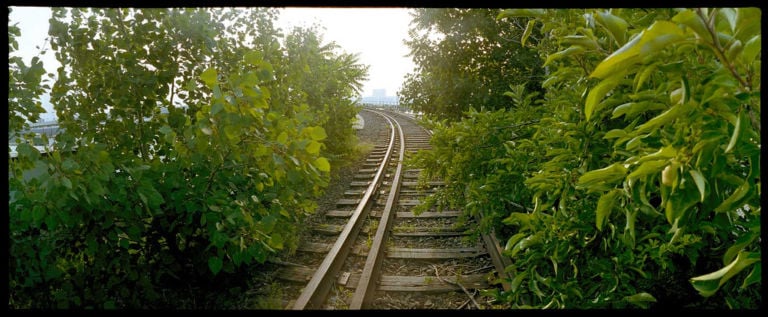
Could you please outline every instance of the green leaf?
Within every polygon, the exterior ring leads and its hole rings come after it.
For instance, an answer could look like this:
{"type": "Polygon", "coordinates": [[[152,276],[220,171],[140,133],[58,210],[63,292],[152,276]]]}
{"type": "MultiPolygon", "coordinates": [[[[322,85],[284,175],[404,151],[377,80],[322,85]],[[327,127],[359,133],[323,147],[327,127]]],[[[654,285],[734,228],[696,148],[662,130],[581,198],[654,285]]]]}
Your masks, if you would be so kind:
{"type": "Polygon", "coordinates": [[[509,238],[505,246],[505,250],[511,250],[520,240],[526,236],[526,233],[518,233],[509,238]]]}
{"type": "Polygon", "coordinates": [[[742,63],[749,63],[753,62],[761,51],[761,35],[757,34],[744,44],[744,46],[740,58],[742,63]]]}
{"type": "Polygon", "coordinates": [[[586,50],[598,50],[599,46],[593,37],[590,37],[582,35],[570,35],[562,37],[560,41],[561,44],[568,45],[578,46],[582,47],[586,50]]]}
{"type": "Polygon", "coordinates": [[[525,250],[533,246],[540,244],[542,239],[543,233],[542,231],[539,231],[526,237],[522,239],[512,248],[510,256],[514,258],[517,253],[525,250]]]}
{"type": "Polygon", "coordinates": [[[599,104],[602,99],[605,95],[619,84],[624,74],[622,73],[618,73],[603,80],[590,91],[586,99],[585,108],[585,117],[588,122],[593,112],[600,110],[599,104]]]}
{"type": "Polygon", "coordinates": [[[592,72],[589,77],[592,78],[604,78],[614,74],[627,71],[630,66],[640,59],[639,54],[643,31],[641,33],[632,38],[629,42],[604,59],[592,72]]]}
{"type": "Polygon", "coordinates": [[[276,140],[279,144],[283,145],[287,145],[288,139],[288,135],[286,131],[282,131],[278,136],[276,140]]]}
{"type": "Polygon", "coordinates": [[[610,215],[617,201],[621,194],[621,189],[614,189],[601,196],[598,202],[596,212],[596,226],[598,230],[602,231],[602,227],[606,220],[610,215]]]}
{"type": "Polygon", "coordinates": [[[217,73],[216,69],[212,68],[208,68],[200,75],[200,79],[210,88],[212,88],[217,81],[217,73]]]}
{"type": "Polygon", "coordinates": [[[741,289],[744,289],[753,284],[761,282],[762,275],[761,274],[761,265],[754,265],[752,270],[749,274],[744,280],[741,286],[741,289]]]}
{"type": "Polygon", "coordinates": [[[315,167],[319,170],[323,172],[330,172],[330,164],[327,159],[323,157],[319,157],[313,163],[315,167]]]}
{"type": "Polygon", "coordinates": [[[72,189],[72,183],[70,179],[64,176],[61,177],[61,181],[63,185],[63,186],[70,190],[72,189]]]}
{"type": "Polygon", "coordinates": [[[662,160],[653,160],[647,161],[642,163],[627,176],[627,180],[632,180],[640,178],[645,176],[651,174],[657,173],[661,171],[668,165],[668,161],[662,160]]]}
{"type": "Polygon", "coordinates": [[[719,205],[713,210],[716,212],[724,212],[732,210],[734,205],[742,199],[749,192],[750,188],[749,182],[745,182],[741,185],[726,199],[719,205]]]}
{"type": "Polygon", "coordinates": [[[672,21],[683,24],[689,28],[700,38],[707,40],[711,43],[711,37],[707,28],[704,22],[693,10],[687,9],[680,12],[672,18],[672,21]]]}
{"type": "Polygon", "coordinates": [[[208,259],[208,264],[209,268],[214,275],[217,275],[220,271],[223,265],[223,263],[222,259],[217,256],[213,256],[208,259]]]}
{"type": "Polygon", "coordinates": [[[677,156],[678,152],[677,148],[672,145],[668,145],[651,154],[646,155],[638,159],[636,163],[640,163],[648,161],[659,160],[667,160],[677,156]]]}
{"type": "Polygon", "coordinates": [[[625,103],[614,108],[611,119],[619,118],[617,117],[624,115],[626,119],[631,120],[635,119],[636,115],[643,112],[655,110],[664,110],[668,108],[668,106],[664,104],[648,101],[642,101],[640,102],[633,102],[625,103]]]}
{"type": "Polygon", "coordinates": [[[532,19],[528,21],[525,29],[521,39],[521,46],[523,46],[524,47],[526,42],[532,31],[535,24],[536,20],[532,19]]]}
{"type": "Polygon", "coordinates": [[[727,265],[728,263],[732,262],[739,252],[741,252],[745,247],[753,242],[759,235],[753,232],[747,232],[738,238],[735,244],[728,248],[728,249],[723,256],[723,265],[727,265]]]}
{"type": "Polygon", "coordinates": [[[627,170],[623,164],[619,163],[614,163],[604,168],[590,171],[584,174],[580,177],[578,181],[577,186],[586,187],[597,184],[604,183],[610,183],[621,180],[625,177],[627,170]]]}
{"type": "Polygon", "coordinates": [[[625,44],[626,40],[628,24],[625,20],[612,14],[609,12],[598,12],[594,17],[597,22],[606,29],[613,39],[620,45],[625,44]]]}
{"type": "Polygon", "coordinates": [[[692,107],[685,105],[681,104],[677,104],[672,106],[671,108],[655,117],[643,124],[636,128],[633,132],[636,135],[654,130],[661,126],[666,124],[688,113],[692,107]]]}
{"type": "Polygon", "coordinates": [[[261,63],[263,58],[261,52],[257,51],[248,51],[244,56],[244,60],[247,64],[255,66],[259,65],[259,63],[261,63]]]}
{"type": "Polygon", "coordinates": [[[224,109],[224,105],[223,103],[219,101],[220,102],[215,102],[211,107],[211,115],[215,115],[220,112],[224,109]]]}
{"type": "Polygon", "coordinates": [[[262,230],[267,234],[272,233],[277,223],[277,218],[271,215],[267,215],[261,219],[262,230]]]}
{"type": "Polygon", "coordinates": [[[684,213],[698,201],[696,193],[690,185],[684,189],[680,188],[669,196],[665,204],[665,215],[669,224],[674,224],[686,214],[684,213]]]}
{"type": "Polygon", "coordinates": [[[573,45],[564,50],[548,55],[548,56],[543,66],[547,66],[552,62],[559,59],[569,56],[577,54],[579,54],[585,51],[584,47],[580,46],[573,45]]]}
{"type": "Polygon", "coordinates": [[[761,260],[760,257],[760,253],[741,251],[733,262],[717,271],[689,279],[694,288],[704,297],[709,297],[715,294],[723,284],[724,284],[731,278],[749,266],[761,260]]]}
{"type": "Polygon", "coordinates": [[[269,243],[270,247],[277,249],[282,249],[284,246],[284,240],[281,234],[279,233],[273,233],[269,240],[269,243]]]}
{"type": "Polygon", "coordinates": [[[648,308],[648,303],[656,302],[657,300],[651,294],[644,292],[643,292],[633,295],[625,297],[625,300],[640,307],[644,309],[648,308]]]}
{"type": "Polygon", "coordinates": [[[316,126],[318,127],[312,127],[310,130],[310,136],[313,140],[318,141],[323,140],[327,138],[327,135],[323,127],[316,126]]]}
{"type": "Polygon", "coordinates": [[[620,72],[626,73],[630,67],[650,54],[658,52],[684,39],[684,33],[676,24],[668,21],[656,21],[655,23],[634,37],[626,44],[602,61],[589,76],[591,78],[605,78],[620,72]]]}
{"type": "Polygon", "coordinates": [[[603,136],[603,139],[608,139],[619,138],[623,137],[627,135],[627,133],[625,130],[621,129],[613,129],[609,131],[603,136]]]}
{"type": "Polygon", "coordinates": [[[313,140],[307,145],[306,149],[305,149],[308,154],[318,154],[321,148],[321,143],[313,140]]]}
{"type": "Polygon", "coordinates": [[[741,128],[742,115],[738,115],[736,119],[736,121],[734,129],[729,142],[725,150],[725,153],[729,153],[734,147],[739,137],[740,132],[741,128]]]}
{"type": "Polygon", "coordinates": [[[705,198],[705,179],[701,173],[697,170],[689,170],[689,172],[693,179],[699,191],[700,195],[700,202],[703,202],[705,198]]]}

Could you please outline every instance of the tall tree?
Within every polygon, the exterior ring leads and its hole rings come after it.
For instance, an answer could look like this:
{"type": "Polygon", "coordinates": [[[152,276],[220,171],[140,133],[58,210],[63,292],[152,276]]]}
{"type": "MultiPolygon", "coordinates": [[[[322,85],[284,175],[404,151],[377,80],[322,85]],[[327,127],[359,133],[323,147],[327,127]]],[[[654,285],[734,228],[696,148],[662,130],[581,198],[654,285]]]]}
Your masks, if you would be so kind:
{"type": "Polygon", "coordinates": [[[406,41],[416,66],[416,72],[408,75],[400,95],[401,102],[414,110],[444,118],[457,119],[469,108],[491,110],[503,109],[510,106],[510,100],[503,95],[512,85],[523,84],[531,91],[539,90],[539,83],[543,74],[540,61],[534,51],[521,45],[520,39],[522,28],[510,26],[495,19],[496,9],[418,8],[413,10],[411,28],[409,32],[410,40],[406,41]]]}

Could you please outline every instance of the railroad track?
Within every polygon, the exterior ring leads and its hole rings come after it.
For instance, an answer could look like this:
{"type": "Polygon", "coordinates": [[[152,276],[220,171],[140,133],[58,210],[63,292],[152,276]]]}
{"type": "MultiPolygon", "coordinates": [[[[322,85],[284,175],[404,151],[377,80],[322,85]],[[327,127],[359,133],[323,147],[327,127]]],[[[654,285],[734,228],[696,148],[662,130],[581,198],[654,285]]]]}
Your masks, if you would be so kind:
{"type": "Polygon", "coordinates": [[[506,264],[500,255],[501,249],[493,234],[472,234],[477,219],[467,217],[458,210],[437,211],[432,209],[417,215],[412,210],[442,182],[430,181],[426,188],[418,182],[419,170],[406,168],[403,163],[408,155],[420,149],[429,149],[430,132],[416,124],[412,118],[393,112],[366,109],[367,113],[383,117],[389,126],[388,133],[380,135],[380,139],[347,189],[344,198],[337,201],[336,208],[325,213],[323,222],[312,227],[313,234],[300,243],[295,257],[288,263],[283,263],[276,276],[300,289],[300,295],[286,305],[285,309],[441,309],[487,308],[480,290],[501,287],[489,283],[490,278],[503,270],[506,264]]]}

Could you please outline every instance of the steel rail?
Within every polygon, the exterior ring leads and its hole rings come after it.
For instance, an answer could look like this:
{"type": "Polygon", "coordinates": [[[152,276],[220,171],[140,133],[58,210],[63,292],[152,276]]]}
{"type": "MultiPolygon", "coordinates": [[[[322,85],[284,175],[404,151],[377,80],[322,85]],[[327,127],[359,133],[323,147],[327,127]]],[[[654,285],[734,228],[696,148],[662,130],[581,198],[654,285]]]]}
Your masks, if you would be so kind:
{"type": "Polygon", "coordinates": [[[384,257],[385,243],[388,239],[393,216],[392,208],[397,200],[399,193],[402,170],[406,143],[402,128],[395,118],[389,115],[376,111],[372,111],[396,122],[397,129],[399,134],[400,144],[399,156],[390,191],[386,203],[382,212],[380,221],[369,252],[357,287],[350,304],[349,309],[362,309],[371,299],[372,294],[376,291],[376,285],[374,279],[378,277],[381,263],[384,257]]]}
{"type": "Polygon", "coordinates": [[[386,154],[380,165],[378,170],[359,203],[337,239],[324,259],[292,307],[294,310],[317,309],[322,305],[330,289],[334,284],[338,273],[350,251],[361,228],[375,200],[371,199],[383,180],[383,176],[393,151],[395,142],[395,123],[388,117],[384,116],[391,128],[390,139],[386,154]]]}

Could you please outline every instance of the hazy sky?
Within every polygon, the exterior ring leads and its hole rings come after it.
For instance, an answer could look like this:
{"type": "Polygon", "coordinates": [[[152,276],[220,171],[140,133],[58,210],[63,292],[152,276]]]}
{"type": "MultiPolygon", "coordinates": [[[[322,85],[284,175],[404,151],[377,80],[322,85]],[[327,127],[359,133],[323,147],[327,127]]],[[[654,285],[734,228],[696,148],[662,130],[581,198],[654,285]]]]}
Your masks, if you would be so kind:
{"type": "MultiPolygon", "coordinates": [[[[372,94],[373,89],[385,89],[388,95],[395,95],[400,88],[405,75],[413,70],[414,65],[410,58],[405,56],[409,51],[402,41],[406,39],[410,19],[409,10],[405,8],[286,8],[282,10],[277,25],[285,30],[295,26],[308,26],[316,22],[323,27],[322,32],[324,43],[335,41],[346,53],[359,53],[359,62],[370,66],[368,79],[364,84],[363,96],[368,96],[372,94]]],[[[52,15],[50,9],[43,7],[14,7],[9,17],[9,26],[18,22],[22,37],[17,38],[19,49],[15,54],[23,57],[24,61],[28,64],[32,57],[38,54],[40,50],[35,47],[50,48],[45,42],[48,30],[48,21],[52,15]]],[[[59,65],[51,50],[41,58],[47,72],[54,72],[59,65]]],[[[53,114],[52,108],[47,100],[43,100],[45,107],[53,114]]],[[[52,114],[43,115],[44,120],[54,119],[52,114]]]]}

